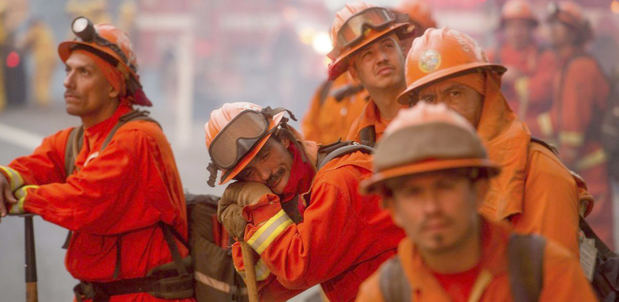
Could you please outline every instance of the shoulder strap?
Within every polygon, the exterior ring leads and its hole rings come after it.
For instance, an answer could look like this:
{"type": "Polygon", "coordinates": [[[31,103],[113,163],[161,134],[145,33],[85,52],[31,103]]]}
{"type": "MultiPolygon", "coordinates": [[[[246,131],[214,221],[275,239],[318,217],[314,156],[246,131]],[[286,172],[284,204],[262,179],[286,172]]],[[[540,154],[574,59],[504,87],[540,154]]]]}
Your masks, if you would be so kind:
{"type": "Polygon", "coordinates": [[[125,124],[131,121],[142,120],[152,122],[158,125],[159,129],[161,126],[157,121],[153,119],[149,116],[150,112],[146,111],[134,110],[120,117],[119,120],[109,133],[102,145],[100,149],[102,151],[109,143],[117,130],[125,124]]]}
{"type": "Polygon", "coordinates": [[[538,301],[543,285],[543,258],[546,242],[543,237],[536,235],[532,235],[512,234],[509,239],[507,252],[508,254],[508,263],[510,286],[513,298],[515,302],[531,302],[538,301]]]}
{"type": "Polygon", "coordinates": [[[385,302],[393,302],[412,301],[411,294],[411,287],[403,270],[399,257],[398,255],[386,261],[379,269],[379,286],[381,294],[385,302]]]}
{"type": "Polygon", "coordinates": [[[555,146],[552,145],[548,143],[541,139],[531,136],[530,141],[541,145],[548,149],[556,155],[558,156],[559,155],[558,151],[555,146]]]}
{"type": "Polygon", "coordinates": [[[345,98],[349,96],[353,95],[363,90],[365,88],[361,85],[355,85],[349,84],[335,90],[332,94],[336,101],[340,102],[345,98]]]}
{"type": "Polygon", "coordinates": [[[375,126],[371,125],[361,129],[359,133],[360,141],[360,143],[367,146],[374,147],[376,142],[376,135],[375,126]]]}
{"type": "Polygon", "coordinates": [[[326,99],[332,86],[333,82],[328,80],[324,82],[323,82],[320,87],[319,90],[319,103],[322,105],[326,99]]]}
{"type": "Polygon", "coordinates": [[[74,127],[71,131],[68,138],[67,143],[65,150],[65,171],[67,177],[72,174],[75,169],[75,159],[77,155],[81,149],[83,142],[83,135],[84,129],[82,125],[78,127],[74,127]]]}
{"type": "Polygon", "coordinates": [[[355,142],[348,142],[349,144],[339,147],[329,152],[318,164],[317,169],[319,170],[326,164],[332,160],[338,157],[358,151],[360,151],[371,154],[374,150],[373,148],[365,145],[359,144],[355,142]]]}

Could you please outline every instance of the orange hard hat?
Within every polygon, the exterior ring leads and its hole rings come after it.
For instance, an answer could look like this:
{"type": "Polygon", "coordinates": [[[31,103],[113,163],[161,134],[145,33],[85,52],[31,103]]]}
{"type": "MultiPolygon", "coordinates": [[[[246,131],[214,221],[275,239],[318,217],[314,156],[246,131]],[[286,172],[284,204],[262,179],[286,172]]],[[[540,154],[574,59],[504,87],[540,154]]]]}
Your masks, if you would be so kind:
{"type": "Polygon", "coordinates": [[[414,96],[419,89],[444,78],[478,70],[491,70],[501,74],[507,71],[505,67],[497,64],[489,63],[485,53],[479,44],[468,35],[449,28],[428,28],[422,36],[415,39],[410,49],[406,59],[406,76],[407,88],[398,97],[398,102],[402,104],[410,104],[410,97],[414,96]]]}
{"type": "Polygon", "coordinates": [[[396,8],[397,11],[407,14],[413,23],[423,28],[418,32],[422,32],[426,29],[432,27],[436,27],[436,23],[432,15],[431,9],[429,5],[424,1],[418,0],[403,0],[396,8]]]}
{"type": "Polygon", "coordinates": [[[133,101],[139,105],[151,106],[152,104],[144,94],[142,88],[137,70],[137,59],[130,40],[124,32],[110,24],[99,24],[93,25],[90,20],[84,17],[76,17],[72,24],[72,28],[77,37],[74,40],[61,42],[58,47],[58,54],[62,61],[66,62],[74,49],[81,49],[93,53],[107,62],[120,71],[126,80],[128,90],[130,94],[141,94],[133,101]],[[76,28],[79,28],[80,32],[76,32],[76,28]],[[81,35],[82,31],[85,35],[81,35]]]}
{"type": "Polygon", "coordinates": [[[590,23],[584,14],[584,12],[581,6],[574,2],[568,1],[555,3],[550,3],[548,7],[549,13],[547,18],[547,22],[558,21],[568,26],[576,31],[581,42],[585,42],[593,38],[593,32],[590,23]]]}
{"type": "Polygon", "coordinates": [[[373,157],[373,175],[360,183],[360,192],[367,194],[376,193],[381,184],[390,179],[402,176],[456,168],[478,168],[485,169],[489,177],[497,175],[500,170],[499,166],[490,160],[484,147],[475,130],[467,120],[460,115],[443,104],[433,105],[422,102],[410,108],[402,109],[386,129],[383,137],[377,144],[373,157]]]}
{"type": "Polygon", "coordinates": [[[247,102],[225,103],[222,107],[211,112],[208,122],[204,125],[206,144],[211,160],[209,167],[212,176],[208,183],[214,186],[214,178],[219,170],[223,172],[219,184],[223,184],[231,180],[246,167],[265,144],[278,126],[285,122],[284,116],[287,111],[283,109],[262,108],[261,106],[247,102]],[[240,119],[240,115],[247,115],[248,118],[240,119]],[[259,124],[263,118],[264,124],[259,124]],[[225,161],[229,164],[221,164],[225,161]],[[222,160],[219,158],[227,158],[222,160]]]}
{"type": "Polygon", "coordinates": [[[503,27],[505,22],[509,20],[513,20],[517,19],[530,21],[532,25],[536,26],[538,23],[537,17],[535,15],[529,2],[525,0],[508,0],[504,5],[502,9],[500,20],[500,26],[503,27]]]}
{"type": "MultiPolygon", "coordinates": [[[[332,62],[329,66],[328,71],[330,80],[334,80],[348,69],[348,60],[351,54],[381,37],[394,33],[401,35],[412,34],[414,27],[410,24],[396,22],[396,16],[389,10],[383,7],[379,7],[362,2],[357,3],[346,4],[344,8],[337,12],[335,19],[331,27],[330,34],[333,48],[328,55],[332,62]],[[385,22],[379,29],[368,28],[363,24],[358,24],[356,41],[347,45],[343,45],[339,37],[343,27],[349,24],[349,21],[354,17],[361,16],[365,13],[372,10],[376,10],[380,12],[379,14],[374,14],[373,17],[385,22]]],[[[373,21],[369,17],[367,21],[373,21]]]]}

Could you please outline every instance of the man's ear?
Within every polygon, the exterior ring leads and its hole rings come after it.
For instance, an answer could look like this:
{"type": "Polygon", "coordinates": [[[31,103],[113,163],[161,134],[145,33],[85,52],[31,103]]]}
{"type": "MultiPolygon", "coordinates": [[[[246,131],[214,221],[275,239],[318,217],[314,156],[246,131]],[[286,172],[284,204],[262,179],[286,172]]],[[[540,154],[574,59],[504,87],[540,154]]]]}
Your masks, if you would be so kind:
{"type": "Polygon", "coordinates": [[[348,68],[348,72],[352,80],[357,83],[360,83],[356,66],[353,59],[352,58],[348,60],[349,67],[348,68]]]}
{"type": "Polygon", "coordinates": [[[109,85],[109,92],[108,94],[109,98],[114,99],[118,98],[120,94],[120,90],[119,92],[113,85],[109,85]]]}

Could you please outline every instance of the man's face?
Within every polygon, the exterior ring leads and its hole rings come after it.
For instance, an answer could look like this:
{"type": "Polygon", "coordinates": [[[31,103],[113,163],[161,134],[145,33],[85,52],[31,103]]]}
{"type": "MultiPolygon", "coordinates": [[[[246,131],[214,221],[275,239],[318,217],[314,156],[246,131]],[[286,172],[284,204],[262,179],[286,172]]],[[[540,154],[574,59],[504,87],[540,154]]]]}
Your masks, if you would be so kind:
{"type": "Polygon", "coordinates": [[[569,27],[558,21],[554,20],[555,21],[551,21],[547,24],[548,28],[549,39],[552,46],[556,48],[561,47],[568,45],[572,43],[572,37],[573,33],[571,33],[569,27]]]}
{"type": "Polygon", "coordinates": [[[106,111],[111,106],[116,106],[114,100],[118,95],[106,79],[102,72],[91,58],[82,52],[73,52],[65,63],[66,76],[64,80],[65,92],[64,94],[66,106],[66,111],[71,115],[82,117],[95,117],[106,111]]]}
{"type": "Polygon", "coordinates": [[[238,174],[237,179],[243,181],[249,181],[262,183],[266,185],[276,194],[281,194],[286,186],[290,177],[293,160],[291,153],[287,150],[287,146],[290,142],[284,139],[280,142],[271,137],[250,163],[238,174]]]}
{"type": "Polygon", "coordinates": [[[362,48],[354,54],[351,60],[352,65],[350,69],[351,75],[363,85],[367,89],[386,89],[395,87],[398,88],[405,84],[404,73],[404,58],[399,43],[393,34],[379,39],[362,48]]]}
{"type": "Polygon", "coordinates": [[[480,181],[474,182],[462,174],[451,171],[439,171],[408,176],[388,182],[387,186],[393,191],[392,197],[386,201],[396,224],[404,229],[408,236],[422,251],[430,253],[438,253],[450,251],[462,245],[475,234],[475,227],[478,201],[483,198],[482,187],[479,185],[480,181]]]}
{"type": "Polygon", "coordinates": [[[530,21],[523,19],[514,19],[505,21],[504,28],[504,32],[507,43],[516,49],[521,49],[529,45],[531,42],[533,27],[530,21]]]}
{"type": "Polygon", "coordinates": [[[469,121],[474,127],[478,126],[480,120],[483,107],[483,96],[469,86],[447,79],[431,85],[420,90],[419,95],[419,101],[424,101],[431,104],[444,103],[451,109],[457,112],[469,121]]]}

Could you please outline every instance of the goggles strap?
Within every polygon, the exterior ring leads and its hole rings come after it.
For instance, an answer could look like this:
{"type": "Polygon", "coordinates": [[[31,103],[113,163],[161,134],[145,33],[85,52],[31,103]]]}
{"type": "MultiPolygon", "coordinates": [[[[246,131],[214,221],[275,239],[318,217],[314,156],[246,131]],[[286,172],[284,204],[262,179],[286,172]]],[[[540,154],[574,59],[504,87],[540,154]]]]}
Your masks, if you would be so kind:
{"type": "Polygon", "coordinates": [[[218,171],[217,167],[214,165],[212,161],[211,161],[206,168],[209,173],[209,177],[207,181],[207,184],[211,187],[215,187],[215,184],[218,171]]]}

